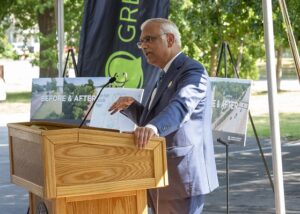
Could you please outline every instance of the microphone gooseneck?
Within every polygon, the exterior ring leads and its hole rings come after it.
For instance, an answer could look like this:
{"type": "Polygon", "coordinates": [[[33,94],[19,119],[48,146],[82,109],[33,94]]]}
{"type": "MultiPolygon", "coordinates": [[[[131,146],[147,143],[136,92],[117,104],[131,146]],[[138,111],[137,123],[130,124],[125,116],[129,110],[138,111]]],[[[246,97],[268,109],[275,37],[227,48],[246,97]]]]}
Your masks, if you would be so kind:
{"type": "Polygon", "coordinates": [[[111,77],[107,83],[103,85],[97,96],[93,102],[87,113],[79,126],[80,129],[85,122],[90,112],[93,108],[93,107],[97,101],[101,94],[104,88],[108,86],[110,84],[116,81],[116,77],[111,77]]]}
{"type": "Polygon", "coordinates": [[[114,76],[115,77],[111,77],[108,82],[109,83],[105,83],[108,84],[112,83],[116,81],[116,77],[114,76]]]}

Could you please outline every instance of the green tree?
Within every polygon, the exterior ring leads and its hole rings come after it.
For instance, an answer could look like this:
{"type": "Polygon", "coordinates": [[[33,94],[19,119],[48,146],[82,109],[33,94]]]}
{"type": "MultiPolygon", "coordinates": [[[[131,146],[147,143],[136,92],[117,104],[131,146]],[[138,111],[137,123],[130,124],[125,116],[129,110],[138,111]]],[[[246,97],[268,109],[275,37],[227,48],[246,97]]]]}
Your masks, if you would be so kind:
{"type": "Polygon", "coordinates": [[[32,92],[34,92],[39,93],[44,91],[44,87],[38,84],[33,84],[32,87],[32,92]]]}
{"type": "MultiPolygon", "coordinates": [[[[57,69],[57,48],[56,33],[55,4],[56,1],[50,0],[28,0],[24,1],[20,0],[3,0],[0,11],[0,19],[2,28],[2,32],[13,23],[18,29],[24,30],[33,28],[38,26],[39,32],[40,51],[39,56],[32,62],[40,67],[40,77],[57,77],[58,72],[57,69]]],[[[83,0],[64,0],[65,10],[65,21],[66,43],[67,46],[72,46],[79,47],[79,37],[83,8],[83,0]]]]}
{"type": "MultiPolygon", "coordinates": [[[[289,50],[288,52],[290,52],[290,48],[288,40],[287,32],[285,22],[284,24],[282,12],[278,1],[275,1],[273,5],[273,16],[275,44],[275,48],[277,61],[276,68],[277,90],[277,91],[281,91],[280,85],[280,81],[282,77],[283,57],[283,55],[284,51],[289,50]]],[[[300,2],[296,0],[285,0],[291,25],[296,42],[299,41],[300,37],[300,17],[299,13],[300,7],[300,2]]]]}
{"type": "Polygon", "coordinates": [[[9,44],[5,36],[5,35],[0,33],[0,58],[4,57],[7,58],[15,58],[16,56],[16,55],[13,50],[12,45],[9,44]]]}
{"type": "MultiPolygon", "coordinates": [[[[182,38],[183,49],[187,54],[203,63],[213,77],[216,73],[218,55],[222,42],[227,42],[229,45],[236,62],[239,73],[241,77],[254,79],[258,78],[258,72],[255,62],[260,58],[265,56],[264,50],[263,29],[262,5],[261,1],[251,0],[170,0],[170,19],[174,21],[178,26],[181,32],[182,38]]],[[[2,0],[0,11],[0,35],[9,25],[13,23],[20,29],[26,29],[38,26],[39,30],[40,50],[40,55],[32,62],[40,66],[40,77],[57,77],[57,48],[55,14],[55,1],[51,0],[2,0]]],[[[84,6],[84,0],[64,0],[65,28],[65,36],[66,46],[78,48],[79,46],[80,31],[84,6]]],[[[286,34],[283,30],[284,25],[282,23],[281,13],[278,7],[278,1],[273,0],[274,16],[274,20],[277,56],[280,56],[282,50],[288,47],[286,40],[286,34]]],[[[296,40],[299,41],[300,37],[300,0],[286,0],[292,25],[293,25],[296,40]]],[[[278,67],[280,67],[280,61],[278,61],[278,67]]],[[[220,76],[225,72],[221,71],[220,76]]]]}
{"type": "Polygon", "coordinates": [[[63,110],[64,118],[67,119],[82,119],[88,109],[88,108],[91,103],[87,100],[83,100],[79,101],[78,98],[81,95],[93,95],[96,93],[96,89],[92,80],[93,79],[89,79],[87,83],[83,85],[77,86],[72,83],[68,83],[67,81],[64,81],[64,93],[67,97],[67,101],[63,103],[63,110]],[[77,101],[76,99],[77,96],[77,101]]]}
{"type": "Polygon", "coordinates": [[[228,0],[220,1],[206,0],[202,1],[194,0],[173,0],[171,3],[170,19],[174,21],[179,27],[182,35],[183,47],[184,51],[194,58],[201,61],[208,69],[213,77],[216,71],[217,65],[218,51],[222,42],[226,42],[230,45],[233,56],[239,56],[237,62],[240,69],[240,77],[256,78],[258,72],[255,68],[255,62],[258,57],[262,56],[263,34],[261,2],[253,1],[228,0]],[[248,65],[254,65],[251,69],[248,65]]]}

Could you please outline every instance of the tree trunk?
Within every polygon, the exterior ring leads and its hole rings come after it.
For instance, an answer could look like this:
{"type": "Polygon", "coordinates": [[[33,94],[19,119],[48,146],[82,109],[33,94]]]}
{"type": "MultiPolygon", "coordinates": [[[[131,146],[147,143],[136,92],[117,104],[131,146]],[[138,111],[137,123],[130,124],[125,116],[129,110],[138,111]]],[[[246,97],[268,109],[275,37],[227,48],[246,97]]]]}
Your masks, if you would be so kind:
{"type": "Polygon", "coordinates": [[[211,52],[210,50],[211,54],[210,67],[210,74],[213,78],[214,77],[216,76],[217,68],[217,50],[218,46],[216,44],[212,44],[214,45],[211,45],[211,52]]]}
{"type": "Polygon", "coordinates": [[[277,58],[276,73],[277,88],[277,92],[279,92],[281,90],[280,87],[280,82],[282,75],[282,59],[283,49],[280,45],[280,47],[276,49],[277,54],[277,58]]]}
{"type": "Polygon", "coordinates": [[[237,60],[236,67],[238,75],[240,72],[241,63],[243,55],[243,44],[244,44],[242,40],[239,47],[239,48],[237,60]]]}
{"type": "MultiPolygon", "coordinates": [[[[56,28],[54,12],[54,0],[53,2],[53,7],[47,8],[41,13],[38,14],[38,22],[40,33],[41,33],[40,38],[40,77],[57,77],[58,75],[58,71],[56,67],[56,60],[55,56],[56,50],[56,41],[55,36],[56,28]]],[[[42,4],[44,3],[48,0],[40,0],[41,5],[42,4]]]]}

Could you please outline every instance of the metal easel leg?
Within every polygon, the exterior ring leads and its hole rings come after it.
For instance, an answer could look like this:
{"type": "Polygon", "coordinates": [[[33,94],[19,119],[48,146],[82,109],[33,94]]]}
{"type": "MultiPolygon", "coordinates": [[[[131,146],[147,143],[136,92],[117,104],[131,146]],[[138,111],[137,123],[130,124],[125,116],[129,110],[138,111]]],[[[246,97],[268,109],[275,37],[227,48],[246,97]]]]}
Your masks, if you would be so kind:
{"type": "Polygon", "coordinates": [[[249,110],[249,117],[253,130],[253,131],[255,135],[256,141],[258,145],[261,156],[267,173],[269,181],[273,191],[274,193],[274,186],[271,175],[269,170],[268,165],[265,158],[264,153],[263,153],[260,141],[258,137],[258,135],[253,121],[252,116],[249,110]]]}
{"type": "Polygon", "coordinates": [[[226,208],[227,212],[225,213],[229,214],[229,144],[225,142],[220,139],[217,139],[218,142],[225,146],[226,152],[226,208]]]}

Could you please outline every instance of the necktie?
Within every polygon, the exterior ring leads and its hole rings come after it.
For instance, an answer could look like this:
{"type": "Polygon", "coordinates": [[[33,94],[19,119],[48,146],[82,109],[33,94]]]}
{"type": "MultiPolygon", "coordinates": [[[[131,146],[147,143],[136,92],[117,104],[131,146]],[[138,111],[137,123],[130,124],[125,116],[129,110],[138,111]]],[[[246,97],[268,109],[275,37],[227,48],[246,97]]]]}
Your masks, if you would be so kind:
{"type": "Polygon", "coordinates": [[[150,108],[154,98],[157,92],[157,90],[162,81],[162,80],[164,77],[166,73],[165,71],[161,70],[160,75],[155,85],[155,87],[151,95],[151,99],[150,100],[149,105],[148,107],[150,108]]]}
{"type": "Polygon", "coordinates": [[[155,88],[158,88],[161,83],[163,78],[164,78],[165,74],[165,71],[162,70],[160,73],[160,75],[156,83],[155,88]]]}

